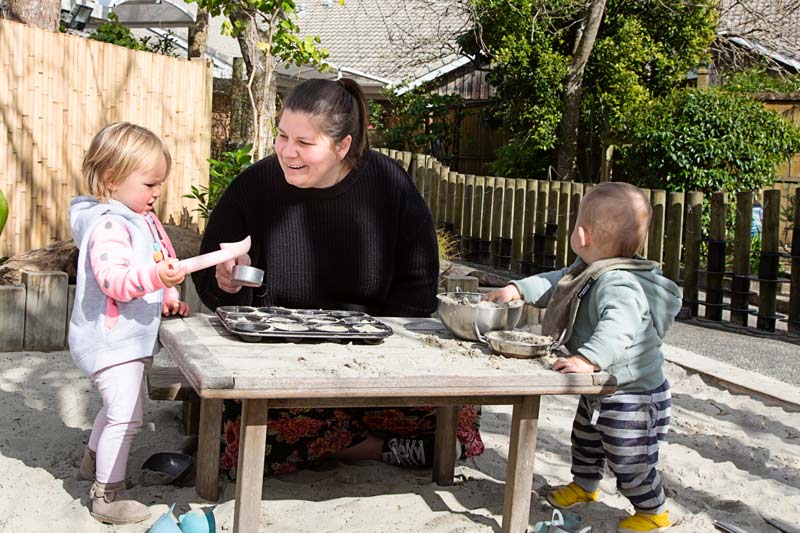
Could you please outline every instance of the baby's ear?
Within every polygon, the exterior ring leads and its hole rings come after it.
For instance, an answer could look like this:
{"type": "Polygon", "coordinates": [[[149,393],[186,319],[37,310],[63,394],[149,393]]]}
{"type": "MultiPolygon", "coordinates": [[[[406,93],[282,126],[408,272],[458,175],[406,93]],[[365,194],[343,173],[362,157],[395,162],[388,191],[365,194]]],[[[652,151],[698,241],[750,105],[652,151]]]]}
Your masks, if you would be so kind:
{"type": "Polygon", "coordinates": [[[584,248],[591,243],[591,238],[589,233],[586,227],[582,225],[577,225],[575,228],[577,242],[580,248],[584,248]]]}

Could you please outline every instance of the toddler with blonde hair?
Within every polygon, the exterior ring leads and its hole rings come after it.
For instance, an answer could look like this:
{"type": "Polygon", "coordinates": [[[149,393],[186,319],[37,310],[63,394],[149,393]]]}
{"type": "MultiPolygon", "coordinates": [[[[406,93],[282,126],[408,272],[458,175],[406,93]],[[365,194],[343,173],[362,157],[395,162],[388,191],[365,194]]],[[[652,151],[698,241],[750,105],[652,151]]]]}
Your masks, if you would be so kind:
{"type": "Polygon", "coordinates": [[[620,522],[618,531],[625,533],[663,531],[670,526],[665,495],[657,468],[659,443],[666,437],[671,413],[671,392],[663,370],[662,341],[681,305],[681,293],[676,284],[663,276],[657,263],[636,256],[646,237],[652,213],[648,198],[639,188],[625,183],[610,182],[597,185],[584,195],[569,243],[579,259],[566,268],[529,277],[487,294],[486,299],[500,302],[521,299],[547,309],[542,326],[543,333],[558,338],[563,334],[563,343],[571,356],[557,359],[552,369],[565,373],[606,371],[616,379],[618,392],[603,396],[581,395],[572,428],[572,483],[549,492],[545,498],[552,505],[561,509],[597,500],[606,463],[615,475],[618,489],[633,505],[635,513],[620,522]]]}
{"type": "Polygon", "coordinates": [[[100,394],[103,404],[95,419],[79,470],[80,477],[94,481],[90,491],[92,516],[101,522],[120,524],[141,522],[151,516],[146,505],[126,498],[124,494],[127,459],[132,440],[142,425],[143,375],[158,347],[157,336],[161,315],[188,315],[188,306],[179,299],[175,286],[185,279],[185,272],[176,263],[174,248],[153,210],[171,166],[171,157],[165,144],[151,130],[129,123],[115,123],[105,127],[95,135],[84,158],[82,170],[90,195],[73,198],[70,209],[70,224],[79,252],[75,296],[68,337],[71,355],[81,370],[91,378],[100,394]]]}

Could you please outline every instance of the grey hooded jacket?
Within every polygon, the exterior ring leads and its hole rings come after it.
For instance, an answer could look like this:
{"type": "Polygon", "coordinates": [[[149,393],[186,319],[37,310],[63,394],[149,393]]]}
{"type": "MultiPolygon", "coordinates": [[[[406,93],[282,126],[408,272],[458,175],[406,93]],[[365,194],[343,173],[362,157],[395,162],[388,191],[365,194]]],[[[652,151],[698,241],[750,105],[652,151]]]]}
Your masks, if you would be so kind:
{"type": "Polygon", "coordinates": [[[153,355],[158,348],[157,336],[161,318],[164,289],[158,289],[127,301],[115,301],[120,315],[111,329],[107,327],[106,313],[109,297],[100,288],[93,272],[89,254],[90,237],[98,224],[111,220],[123,224],[130,236],[132,251],[129,268],[136,269],[153,264],[153,238],[147,222],[143,216],[132,211],[123,204],[113,200],[103,204],[90,195],[72,199],[70,210],[70,223],[74,239],[79,249],[75,298],[69,326],[68,339],[71,354],[76,363],[83,372],[90,375],[110,366],[153,355]]]}

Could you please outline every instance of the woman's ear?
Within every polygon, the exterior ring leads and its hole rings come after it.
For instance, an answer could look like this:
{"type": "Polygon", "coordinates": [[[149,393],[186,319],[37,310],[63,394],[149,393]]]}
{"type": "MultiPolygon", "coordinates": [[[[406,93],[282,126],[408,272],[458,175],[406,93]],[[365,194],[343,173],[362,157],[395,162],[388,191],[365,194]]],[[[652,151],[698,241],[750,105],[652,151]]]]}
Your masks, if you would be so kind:
{"type": "Polygon", "coordinates": [[[339,160],[343,160],[346,156],[348,152],[352,142],[352,135],[347,135],[344,139],[335,145],[334,149],[339,160]]]}

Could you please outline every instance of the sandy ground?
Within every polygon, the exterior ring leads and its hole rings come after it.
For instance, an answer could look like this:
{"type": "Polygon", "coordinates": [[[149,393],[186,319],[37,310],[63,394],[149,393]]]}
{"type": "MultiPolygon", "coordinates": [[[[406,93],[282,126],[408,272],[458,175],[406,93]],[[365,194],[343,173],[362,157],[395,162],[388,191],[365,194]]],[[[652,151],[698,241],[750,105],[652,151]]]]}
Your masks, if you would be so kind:
{"type": "MultiPolygon", "coordinates": [[[[177,514],[212,504],[197,497],[192,487],[142,484],[141,463],[155,451],[179,450],[184,440],[180,430],[180,403],[146,401],[145,426],[135,440],[128,475],[137,484],[130,493],[150,506],[152,519],[143,524],[115,528],[97,523],[86,510],[90,482],[76,480],[74,476],[99,400],[89,380],[79,373],[66,352],[42,353],[0,353],[0,505],[0,532],[144,532],[175,501],[177,514]]],[[[707,385],[698,375],[688,375],[676,366],[668,365],[675,403],[671,432],[662,450],[661,465],[676,533],[714,532],[713,520],[727,521],[750,533],[778,531],[765,523],[760,514],[777,517],[791,524],[800,524],[800,414],[707,385]]],[[[441,488],[430,482],[430,472],[403,470],[373,462],[342,465],[326,471],[309,471],[265,481],[261,520],[262,531],[435,532],[500,531],[511,407],[485,407],[482,430],[487,452],[456,467],[457,485],[441,488]]],[[[569,481],[569,432],[577,397],[543,398],[533,488],[531,523],[548,518],[550,511],[542,496],[547,486],[569,481]]],[[[632,507],[616,491],[613,478],[607,477],[601,486],[603,501],[576,509],[596,533],[615,532],[617,522],[629,513],[632,507]]],[[[234,485],[228,483],[214,511],[220,531],[232,531],[234,485]]]]}

